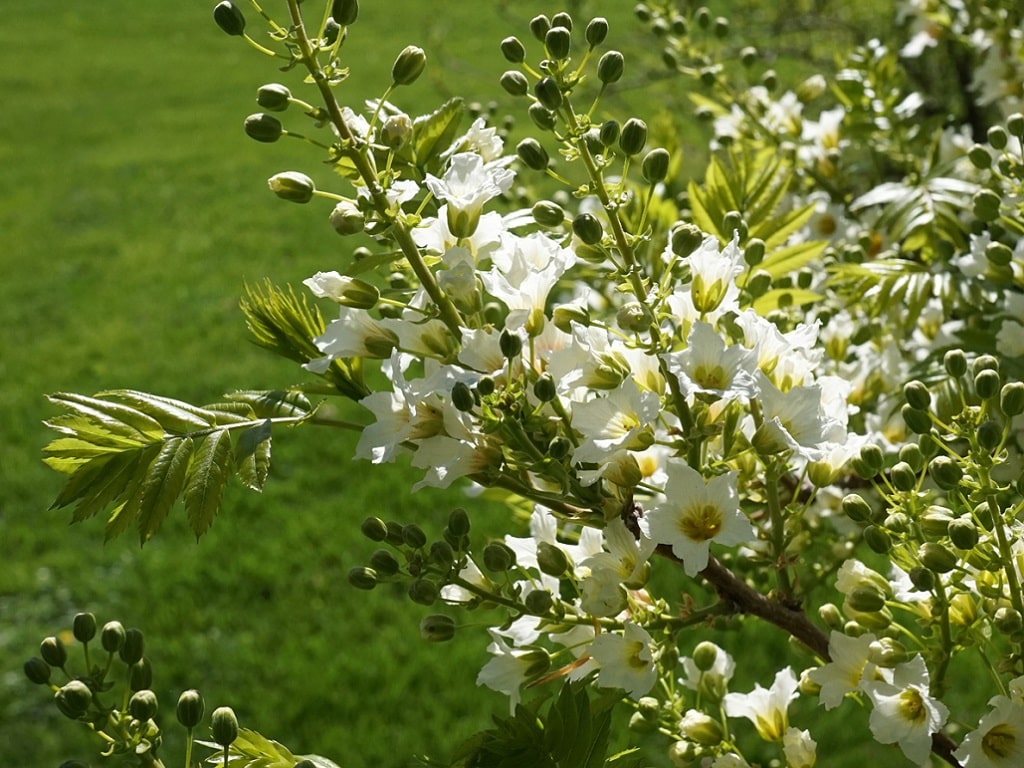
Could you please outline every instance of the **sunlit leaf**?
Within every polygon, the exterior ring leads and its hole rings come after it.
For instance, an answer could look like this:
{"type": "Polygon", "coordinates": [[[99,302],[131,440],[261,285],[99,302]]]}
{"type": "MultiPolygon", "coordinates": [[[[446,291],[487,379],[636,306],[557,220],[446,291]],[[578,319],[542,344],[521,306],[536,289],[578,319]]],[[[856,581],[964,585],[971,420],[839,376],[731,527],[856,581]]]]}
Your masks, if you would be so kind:
{"type": "Polygon", "coordinates": [[[197,539],[208,530],[218,510],[225,486],[232,473],[233,457],[231,436],[228,430],[216,430],[198,439],[195,443],[184,490],[184,504],[190,526],[197,539]]]}

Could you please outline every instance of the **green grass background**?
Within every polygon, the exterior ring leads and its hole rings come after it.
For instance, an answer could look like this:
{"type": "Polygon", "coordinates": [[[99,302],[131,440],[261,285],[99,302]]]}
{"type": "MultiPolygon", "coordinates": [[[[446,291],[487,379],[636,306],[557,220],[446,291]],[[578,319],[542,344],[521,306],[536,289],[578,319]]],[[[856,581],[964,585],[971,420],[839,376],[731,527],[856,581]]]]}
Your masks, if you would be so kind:
{"type": "MultiPolygon", "coordinates": [[[[416,629],[423,610],[388,588],[366,594],[348,587],[344,574],[374,549],[357,531],[364,515],[418,521],[436,537],[450,508],[465,501],[460,493],[406,492],[416,475],[401,466],[378,468],[351,459],[355,436],[309,429],[276,435],[271,480],[262,496],[231,488],[212,531],[197,545],[178,513],[144,550],[129,535],[104,545],[101,519],[68,528],[69,513],[46,510],[61,482],[39,462],[48,435],[41,421],[55,414],[44,393],[130,387],[203,403],[235,388],[270,388],[302,379],[302,371],[249,345],[236,301],[246,280],[297,283],[317,270],[335,268],[350,248],[325,225],[326,210],[282,204],[265,190],[265,178],[284,169],[315,171],[320,157],[297,141],[256,146],[240,130],[258,86],[281,78],[274,65],[213,26],[210,2],[0,0],[0,79],[5,97],[0,129],[0,537],[0,765],[53,766],[68,758],[95,759],[96,743],[59,715],[44,690],[29,685],[20,670],[42,637],[66,629],[77,610],[144,629],[167,725],[178,691],[198,686],[211,708],[230,704],[242,722],[300,752],[322,752],[348,768],[407,765],[413,753],[442,754],[507,708],[503,697],[472,685],[485,656],[486,635],[470,631],[445,646],[423,644],[416,629]]],[[[504,65],[496,46],[509,33],[526,37],[525,23],[533,14],[563,9],[548,2],[367,1],[347,47],[353,75],[342,96],[354,105],[384,89],[394,55],[410,42],[426,48],[431,61],[424,79],[395,98],[412,112],[429,110],[450,93],[487,102],[504,65]]],[[[627,1],[588,2],[588,11],[610,17],[614,44],[627,48],[640,34],[627,1]]],[[[172,724],[164,752],[178,765],[180,747],[172,724]]],[[[649,117],[659,103],[634,94],[639,116],[649,117]]],[[[503,511],[483,508],[484,525],[497,529],[503,511]]],[[[764,22],[756,10],[733,19],[764,22]]],[[[747,684],[771,680],[751,669],[747,684]]],[[[763,670],[782,647],[766,649],[763,670]]]]}

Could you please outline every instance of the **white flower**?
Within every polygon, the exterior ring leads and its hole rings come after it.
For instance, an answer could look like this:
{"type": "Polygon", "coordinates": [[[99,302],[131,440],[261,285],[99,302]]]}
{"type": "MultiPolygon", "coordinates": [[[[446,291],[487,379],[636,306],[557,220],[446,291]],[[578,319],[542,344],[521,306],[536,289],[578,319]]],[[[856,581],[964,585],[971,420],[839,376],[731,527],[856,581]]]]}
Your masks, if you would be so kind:
{"type": "Polygon", "coordinates": [[[447,203],[447,221],[452,233],[460,237],[468,237],[475,233],[484,205],[490,200],[508,191],[513,181],[514,173],[498,165],[486,164],[483,158],[475,152],[462,152],[452,156],[443,179],[428,174],[425,183],[432,194],[447,203]]]}
{"type": "Polygon", "coordinates": [[[478,686],[482,685],[510,696],[510,711],[514,712],[521,696],[521,686],[535,674],[545,668],[544,659],[545,653],[540,649],[513,649],[495,629],[487,629],[493,639],[486,650],[494,656],[484,666],[478,675],[476,682],[478,686]]]}
{"type": "Polygon", "coordinates": [[[788,719],[788,704],[797,697],[798,680],[792,669],[788,666],[778,672],[770,689],[765,689],[757,684],[752,692],[746,694],[728,693],[722,701],[726,714],[730,717],[745,717],[751,721],[762,739],[772,742],[781,742],[789,728],[788,719]]]}
{"type": "Polygon", "coordinates": [[[1024,764],[1024,702],[997,695],[989,703],[994,708],[980,720],[977,728],[968,734],[954,754],[961,762],[964,768],[1016,768],[1024,764]]]}
{"type": "Polygon", "coordinates": [[[787,768],[814,768],[816,761],[816,743],[811,737],[808,731],[791,727],[786,732],[783,739],[783,750],[786,760],[787,768]]]}
{"type": "Polygon", "coordinates": [[[660,398],[656,393],[640,390],[632,378],[628,378],[617,388],[605,395],[596,397],[588,402],[574,404],[572,410],[572,425],[585,439],[573,453],[574,462],[601,462],[610,453],[619,449],[642,450],[650,447],[653,441],[652,426],[660,413],[660,398]]]}
{"type": "Polygon", "coordinates": [[[685,260],[690,267],[692,278],[690,286],[690,294],[694,307],[701,316],[713,311],[729,298],[733,298],[738,291],[734,279],[743,271],[743,255],[738,246],[738,235],[734,235],[732,241],[720,251],[717,238],[709,235],[697,249],[685,260]]]}
{"type": "Polygon", "coordinates": [[[732,346],[727,348],[724,340],[708,322],[696,321],[691,327],[686,350],[663,355],[669,371],[677,375],[683,396],[706,395],[729,402],[738,399],[745,402],[757,394],[757,387],[752,374],[756,362],[752,352],[744,347],[732,346]]]}
{"type": "Polygon", "coordinates": [[[542,233],[536,232],[524,237],[510,235],[502,239],[502,248],[492,256],[495,266],[487,272],[480,274],[480,278],[489,294],[506,304],[510,311],[505,323],[507,329],[523,327],[538,314],[542,316],[550,291],[562,276],[576,261],[575,255],[542,233]]]}
{"type": "Polygon", "coordinates": [[[832,631],[829,643],[829,653],[832,660],[828,664],[810,671],[807,676],[820,687],[819,698],[826,710],[830,710],[838,706],[847,694],[859,690],[869,658],[871,645],[877,638],[869,633],[854,638],[837,631],[832,631]]]}
{"type": "Polygon", "coordinates": [[[657,679],[657,673],[653,648],[653,640],[643,627],[631,622],[626,622],[623,633],[606,632],[595,637],[590,650],[591,657],[600,665],[598,684],[603,687],[622,688],[634,699],[638,699],[650,691],[657,679]]]}
{"type": "Polygon", "coordinates": [[[918,765],[926,765],[929,759],[933,734],[941,728],[948,716],[948,709],[929,694],[929,675],[923,658],[919,654],[909,661],[899,665],[892,671],[892,682],[873,680],[862,682],[862,688],[871,700],[874,706],[869,718],[869,726],[876,740],[884,744],[897,743],[907,758],[918,765]]]}
{"type": "Polygon", "coordinates": [[[754,531],[748,519],[739,509],[735,471],[714,477],[706,481],[702,475],[682,461],[674,460],[666,466],[667,479],[665,490],[665,499],[651,508],[640,520],[640,526],[646,536],[656,542],[671,546],[673,554],[681,560],[687,575],[694,576],[706,567],[709,559],[709,546],[712,541],[727,546],[751,541],[754,537],[754,531]]]}

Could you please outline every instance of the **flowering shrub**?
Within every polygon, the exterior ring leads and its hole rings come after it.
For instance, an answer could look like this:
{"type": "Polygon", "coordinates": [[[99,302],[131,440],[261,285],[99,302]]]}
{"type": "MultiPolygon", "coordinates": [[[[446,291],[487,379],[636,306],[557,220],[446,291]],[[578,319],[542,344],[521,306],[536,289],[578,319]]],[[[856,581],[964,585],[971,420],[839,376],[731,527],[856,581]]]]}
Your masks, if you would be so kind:
{"type": "MultiPolygon", "coordinates": [[[[412,490],[461,484],[509,502],[509,534],[487,542],[475,537],[472,512],[456,508],[436,541],[414,521],[363,520],[361,532],[379,546],[349,578],[358,589],[398,581],[424,607],[423,639],[442,643],[460,630],[463,611],[485,616],[491,657],[475,681],[509,697],[510,714],[457,749],[453,766],[628,764],[631,751],[609,755],[619,711],[636,732],[660,734],[672,765],[727,768],[755,761],[805,768],[816,764],[814,723],[789,723],[791,702],[816,699],[827,713],[851,697],[869,709],[870,736],[916,765],[1017,766],[1024,756],[1024,621],[1019,514],[1024,507],[1020,446],[1023,383],[1024,185],[1021,13],[1015,2],[904,2],[896,36],[842,53],[835,76],[815,75],[787,91],[751,48],[725,44],[729,23],[687,3],[651,2],[636,13],[661,39],[664,64],[689,89],[687,110],[712,129],[707,167],[688,183],[672,130],[605,114],[602,97],[621,80],[628,58],[611,46],[607,20],[537,15],[526,34],[501,40],[503,90],[522,99],[535,133],[508,149],[508,137],[454,98],[423,117],[404,113],[400,97],[427,65],[425,51],[410,45],[398,54],[385,92],[370,104],[342,104],[346,35],[359,33],[357,0],[334,0],[321,13],[289,0],[279,19],[250,3],[270,32],[257,43],[239,6],[226,0],[213,10],[218,26],[306,77],[302,97],[280,83],[262,87],[244,130],[261,143],[297,136],[322,149],[342,191],[318,189],[307,174],[288,170],[269,179],[271,192],[293,203],[331,202],[330,224],[340,235],[369,237],[344,263],[306,279],[307,294],[268,283],[248,288],[242,306],[255,341],[303,366],[313,382],[286,391],[238,391],[202,407],[132,390],[59,395],[46,462],[69,477],[55,504],[82,520],[106,511],[108,538],[135,527],[147,542],[180,498],[197,537],[207,531],[231,476],[258,490],[268,478],[271,434],[280,424],[358,427],[357,457],[379,465],[405,455],[423,474],[412,490]],[[704,630],[738,621],[765,622],[803,646],[765,687],[736,691],[730,679],[747,652],[708,641],[704,630]],[[964,697],[949,684],[960,659],[988,669],[987,691],[964,697]],[[358,400],[368,414],[364,425],[338,424],[324,403],[337,396],[358,400]],[[664,572],[681,572],[689,585],[683,598],[659,586],[664,572]],[[313,297],[334,306],[328,322],[313,297]]],[[[84,670],[70,668],[62,642],[48,637],[24,669],[31,681],[52,686],[60,712],[97,730],[107,750],[153,767],[162,736],[140,635],[111,621],[99,632],[105,660],[89,656],[97,621],[80,613],[73,634],[85,647],[84,670]],[[109,690],[116,659],[129,667],[120,702],[109,690]]],[[[229,709],[212,713],[211,763],[238,766],[333,765],[321,757],[302,757],[238,725],[229,709]]],[[[197,691],[184,692],[176,714],[188,731],[188,767],[204,704],[197,691]]]]}

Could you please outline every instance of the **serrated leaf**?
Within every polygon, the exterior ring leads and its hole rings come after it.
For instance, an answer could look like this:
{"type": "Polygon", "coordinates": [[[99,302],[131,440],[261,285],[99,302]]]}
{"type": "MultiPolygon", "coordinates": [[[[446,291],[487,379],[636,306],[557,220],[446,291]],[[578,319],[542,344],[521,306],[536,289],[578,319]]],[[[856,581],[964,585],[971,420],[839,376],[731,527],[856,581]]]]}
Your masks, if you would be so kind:
{"type": "Polygon", "coordinates": [[[165,432],[182,435],[212,427],[216,423],[213,415],[201,408],[179,400],[128,389],[102,391],[98,396],[115,398],[128,404],[156,420],[165,432]]]}
{"type": "Polygon", "coordinates": [[[241,481],[252,490],[261,491],[265,483],[269,471],[271,448],[271,421],[267,419],[259,424],[241,431],[235,448],[236,470],[241,481]]]}
{"type": "Polygon", "coordinates": [[[193,440],[189,437],[172,437],[164,443],[159,452],[147,470],[140,501],[138,525],[141,543],[145,543],[155,534],[184,488],[192,454],[193,440]]]}
{"type": "Polygon", "coordinates": [[[231,475],[233,462],[232,440],[228,430],[217,430],[202,437],[195,443],[184,490],[184,504],[190,527],[198,540],[209,528],[217,512],[228,479],[231,475]]]}
{"type": "Polygon", "coordinates": [[[414,132],[411,144],[415,155],[414,160],[415,164],[426,170],[436,166],[439,158],[455,139],[464,110],[463,98],[457,97],[449,100],[431,114],[419,117],[414,120],[414,132]]]}
{"type": "MultiPolygon", "coordinates": [[[[134,408],[97,397],[92,397],[71,393],[57,393],[49,396],[48,400],[82,416],[88,421],[102,426],[110,433],[147,442],[151,439],[162,435],[163,429],[158,421],[134,408]]],[[[53,421],[60,422],[61,416],[53,421]]]]}
{"type": "Polygon", "coordinates": [[[107,445],[98,445],[93,442],[76,437],[62,437],[52,440],[44,449],[44,454],[55,459],[77,459],[88,460],[95,457],[106,456],[118,453],[127,449],[122,447],[107,445]]]}
{"type": "Polygon", "coordinates": [[[108,519],[105,530],[105,541],[109,541],[120,535],[137,519],[144,490],[149,466],[159,452],[160,445],[155,443],[141,450],[134,473],[120,496],[108,519]]]}
{"type": "Polygon", "coordinates": [[[228,395],[231,400],[247,404],[252,410],[256,418],[299,417],[307,416],[313,411],[313,407],[308,398],[303,392],[296,390],[272,390],[264,391],[248,390],[235,392],[228,395]]]}

